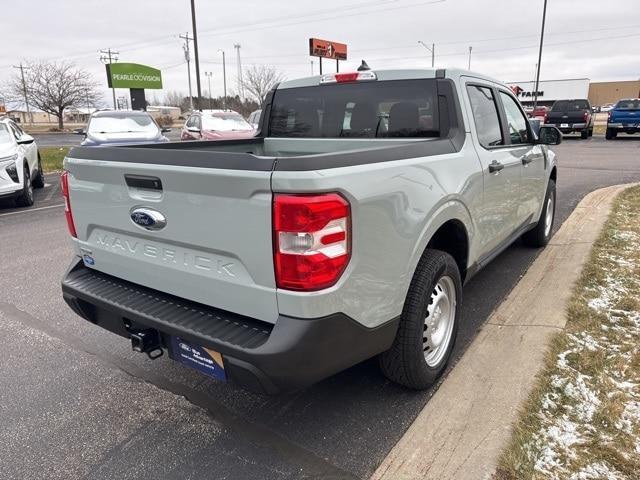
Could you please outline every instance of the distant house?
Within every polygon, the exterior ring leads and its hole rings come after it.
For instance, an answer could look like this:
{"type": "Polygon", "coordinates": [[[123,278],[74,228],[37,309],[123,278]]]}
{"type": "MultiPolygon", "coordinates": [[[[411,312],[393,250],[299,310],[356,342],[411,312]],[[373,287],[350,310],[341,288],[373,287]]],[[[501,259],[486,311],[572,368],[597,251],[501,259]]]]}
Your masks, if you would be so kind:
{"type": "Polygon", "coordinates": [[[147,111],[155,120],[160,116],[167,116],[171,117],[172,121],[178,121],[181,115],[181,109],[178,107],[168,106],[164,106],[161,105],[157,106],[147,106],[147,111]]]}
{"type": "Polygon", "coordinates": [[[88,120],[91,114],[97,110],[96,108],[74,107],[70,107],[64,110],[64,118],[65,122],[76,123],[86,123],[88,120]]]}
{"type": "Polygon", "coordinates": [[[6,115],[17,123],[22,124],[32,123],[37,124],[42,124],[57,123],[57,117],[41,111],[30,111],[28,114],[26,110],[20,109],[11,109],[6,112],[6,115]]]}

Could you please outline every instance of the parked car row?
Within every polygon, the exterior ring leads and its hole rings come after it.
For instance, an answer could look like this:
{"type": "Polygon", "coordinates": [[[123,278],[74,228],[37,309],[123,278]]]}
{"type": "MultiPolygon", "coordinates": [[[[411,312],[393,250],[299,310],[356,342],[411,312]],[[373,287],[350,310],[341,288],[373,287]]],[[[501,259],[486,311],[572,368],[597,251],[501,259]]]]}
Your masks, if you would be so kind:
{"type": "Polygon", "coordinates": [[[12,120],[7,117],[0,117],[0,199],[14,198],[17,206],[24,207],[33,205],[34,201],[33,188],[44,188],[45,181],[39,152],[33,137],[23,132],[21,128],[12,120]]]}
{"type": "Polygon", "coordinates": [[[544,106],[538,106],[534,109],[531,105],[523,107],[529,117],[543,119],[544,124],[556,126],[563,134],[580,133],[582,139],[588,139],[593,133],[596,112],[608,112],[606,131],[606,139],[611,140],[616,138],[619,133],[633,134],[640,132],[640,99],[636,98],[620,99],[616,104],[608,104],[598,107],[593,107],[587,99],[564,99],[555,101],[551,108],[544,106]]]}

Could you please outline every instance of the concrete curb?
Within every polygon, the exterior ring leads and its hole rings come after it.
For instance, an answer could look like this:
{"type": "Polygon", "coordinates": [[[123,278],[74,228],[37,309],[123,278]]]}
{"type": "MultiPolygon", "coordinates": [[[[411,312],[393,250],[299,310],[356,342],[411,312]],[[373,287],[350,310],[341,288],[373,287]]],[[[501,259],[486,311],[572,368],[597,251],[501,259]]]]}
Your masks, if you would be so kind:
{"type": "Polygon", "coordinates": [[[431,479],[488,479],[494,473],[498,458],[510,438],[512,424],[516,419],[521,404],[527,397],[542,364],[550,335],[565,327],[565,308],[575,283],[610,212],[613,199],[630,184],[604,188],[588,194],[579,204],[505,300],[493,313],[486,324],[435,394],[372,476],[372,480],[431,479]]]}

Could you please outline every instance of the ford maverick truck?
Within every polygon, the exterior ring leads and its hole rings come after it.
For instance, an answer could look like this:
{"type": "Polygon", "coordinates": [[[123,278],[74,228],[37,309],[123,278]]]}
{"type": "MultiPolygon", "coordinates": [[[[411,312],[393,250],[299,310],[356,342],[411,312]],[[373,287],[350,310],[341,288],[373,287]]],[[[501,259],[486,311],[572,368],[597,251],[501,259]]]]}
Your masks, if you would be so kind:
{"type": "Polygon", "coordinates": [[[167,351],[171,358],[218,379],[236,382],[251,390],[273,393],[300,389],[369,358],[377,356],[383,373],[391,380],[412,389],[426,389],[443,372],[452,351],[460,321],[462,285],[517,238],[534,247],[543,247],[551,238],[555,209],[557,169],[554,153],[546,146],[562,140],[558,129],[543,126],[537,134],[510,88],[490,78],[460,70],[405,70],[362,70],[282,82],[265,99],[256,138],[72,149],[65,160],[61,180],[66,216],[75,254],[62,282],[63,298],[76,313],[97,326],[131,340],[133,349],[155,358],[167,351]]]}

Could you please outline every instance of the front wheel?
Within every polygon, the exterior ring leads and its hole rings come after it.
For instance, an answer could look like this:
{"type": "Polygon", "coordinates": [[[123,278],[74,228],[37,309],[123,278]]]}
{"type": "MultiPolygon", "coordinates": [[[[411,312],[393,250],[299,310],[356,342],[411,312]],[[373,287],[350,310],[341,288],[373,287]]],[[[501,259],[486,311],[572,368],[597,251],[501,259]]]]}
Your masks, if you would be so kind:
{"type": "Polygon", "coordinates": [[[417,267],[408,292],[397,333],[391,348],[380,355],[379,361],[382,372],[389,379],[401,385],[414,389],[424,389],[432,385],[444,371],[451,354],[457,334],[462,292],[461,279],[457,264],[450,254],[437,250],[426,249],[417,267]]]}
{"type": "Polygon", "coordinates": [[[23,189],[20,195],[16,198],[16,202],[17,206],[22,207],[28,207],[33,205],[34,203],[33,188],[28,168],[25,165],[23,173],[23,189]]]}
{"type": "Polygon", "coordinates": [[[38,167],[37,165],[38,170],[37,174],[34,178],[32,183],[33,183],[34,188],[35,188],[39,189],[44,187],[45,185],[45,181],[40,154],[38,152],[38,167]]]}
{"type": "Polygon", "coordinates": [[[551,237],[552,230],[555,217],[556,193],[556,186],[554,180],[550,179],[548,185],[541,214],[536,227],[522,235],[523,242],[528,246],[536,248],[543,247],[547,245],[551,237]]]}

